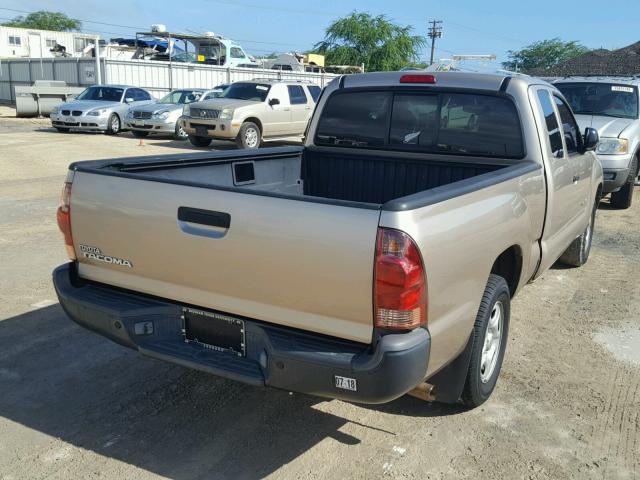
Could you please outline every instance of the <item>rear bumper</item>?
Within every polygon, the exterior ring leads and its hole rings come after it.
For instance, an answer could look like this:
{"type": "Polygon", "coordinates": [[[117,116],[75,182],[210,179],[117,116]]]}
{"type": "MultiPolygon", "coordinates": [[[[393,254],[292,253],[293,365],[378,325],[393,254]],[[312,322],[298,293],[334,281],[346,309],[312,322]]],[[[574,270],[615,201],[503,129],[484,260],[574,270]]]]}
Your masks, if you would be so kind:
{"type": "Polygon", "coordinates": [[[101,285],[86,283],[77,278],[74,264],[64,264],[53,271],[53,282],[61,305],[69,317],[78,324],[123,345],[137,350],[142,354],[252,385],[272,387],[320,396],[365,403],[384,403],[401,396],[423,381],[426,374],[430,348],[430,335],[425,329],[417,329],[409,333],[384,335],[374,347],[287,328],[283,328],[245,319],[246,357],[240,357],[227,353],[222,353],[186,342],[182,338],[181,306],[176,304],[101,285]],[[335,386],[335,375],[355,379],[357,391],[340,389],[335,386]]]}

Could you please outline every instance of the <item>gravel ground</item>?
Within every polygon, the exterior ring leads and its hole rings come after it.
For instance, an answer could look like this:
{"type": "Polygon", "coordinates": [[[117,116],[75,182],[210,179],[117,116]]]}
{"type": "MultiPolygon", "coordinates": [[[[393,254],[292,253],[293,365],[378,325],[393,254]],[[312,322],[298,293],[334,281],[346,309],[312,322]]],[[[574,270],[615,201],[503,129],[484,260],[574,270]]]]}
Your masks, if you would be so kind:
{"type": "Polygon", "coordinates": [[[597,215],[594,244],[588,264],[580,269],[552,268],[514,300],[509,344],[500,380],[491,401],[476,410],[426,403],[408,396],[383,406],[363,406],[279,391],[254,388],[143,357],[76,326],[60,310],[50,280],[50,271],[66,259],[54,217],[67,164],[77,160],[189,151],[187,144],[164,139],[147,139],[144,146],[128,134],[112,137],[94,134],[58,134],[44,120],[16,120],[10,108],[0,108],[0,446],[0,479],[150,478],[195,479],[230,478],[417,478],[422,479],[601,478],[640,479],[639,411],[640,407],[640,191],[631,210],[612,211],[605,200],[597,215]]]}

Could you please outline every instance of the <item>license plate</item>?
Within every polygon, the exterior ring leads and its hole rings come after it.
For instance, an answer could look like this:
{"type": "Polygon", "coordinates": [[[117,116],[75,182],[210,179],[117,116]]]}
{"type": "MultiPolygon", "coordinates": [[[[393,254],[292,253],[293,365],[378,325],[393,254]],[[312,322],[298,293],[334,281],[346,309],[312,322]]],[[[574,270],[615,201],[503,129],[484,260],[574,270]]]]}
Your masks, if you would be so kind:
{"type": "Polygon", "coordinates": [[[245,356],[245,334],[244,321],[237,318],[226,315],[198,310],[184,307],[182,311],[182,323],[183,335],[186,342],[195,343],[204,347],[222,352],[232,352],[240,356],[245,356]]]}
{"type": "Polygon", "coordinates": [[[143,126],[145,125],[144,121],[137,120],[133,120],[135,121],[133,122],[135,126],[143,126]]]}
{"type": "Polygon", "coordinates": [[[206,137],[208,134],[207,128],[206,127],[198,126],[196,128],[196,135],[206,137]]]}
{"type": "Polygon", "coordinates": [[[357,391],[357,384],[356,379],[347,377],[340,376],[334,375],[336,388],[344,389],[346,390],[357,391]]]}
{"type": "Polygon", "coordinates": [[[75,120],[73,117],[67,117],[65,121],[65,122],[70,123],[77,124],[76,118],[75,120]]]}

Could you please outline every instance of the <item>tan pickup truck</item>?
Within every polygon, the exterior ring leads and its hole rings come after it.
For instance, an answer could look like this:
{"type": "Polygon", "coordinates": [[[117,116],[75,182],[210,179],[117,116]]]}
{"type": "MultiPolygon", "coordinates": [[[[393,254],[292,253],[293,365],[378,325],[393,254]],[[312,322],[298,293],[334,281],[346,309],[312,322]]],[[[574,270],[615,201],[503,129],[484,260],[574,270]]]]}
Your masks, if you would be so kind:
{"type": "Polygon", "coordinates": [[[71,262],[56,269],[52,276],[61,305],[75,322],[145,355],[243,382],[359,402],[384,403],[409,392],[440,401],[476,406],[484,402],[494,390],[507,344],[511,297],[557,261],[580,267],[589,256],[596,209],[602,190],[602,170],[593,152],[599,138],[592,128],[581,133],[561,92],[543,81],[528,77],[451,72],[431,74],[394,72],[344,76],[331,83],[321,96],[303,146],[250,151],[214,152],[82,162],[71,164],[57,217],[71,262]]]}
{"type": "Polygon", "coordinates": [[[207,147],[213,139],[235,141],[239,148],[258,148],[264,140],[270,140],[302,136],[305,130],[320,92],[320,87],[309,82],[295,81],[281,81],[273,79],[257,79],[250,81],[237,82],[230,84],[219,97],[184,106],[183,115],[179,121],[192,144],[198,147],[207,147]]]}

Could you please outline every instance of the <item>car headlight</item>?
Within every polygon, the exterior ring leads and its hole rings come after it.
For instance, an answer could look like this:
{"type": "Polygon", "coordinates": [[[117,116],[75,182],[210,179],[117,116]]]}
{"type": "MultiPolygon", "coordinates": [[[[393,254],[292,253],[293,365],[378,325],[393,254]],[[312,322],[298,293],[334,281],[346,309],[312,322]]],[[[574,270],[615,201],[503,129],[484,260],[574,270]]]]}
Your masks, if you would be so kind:
{"type": "Polygon", "coordinates": [[[184,105],[183,110],[183,116],[190,116],[190,106],[188,105],[184,105]]]}
{"type": "Polygon", "coordinates": [[[94,116],[101,116],[108,110],[103,108],[104,109],[96,109],[88,112],[87,115],[94,116]]]}
{"type": "Polygon", "coordinates": [[[218,118],[223,120],[226,119],[231,119],[233,116],[234,110],[231,108],[224,108],[220,113],[218,118]]]}
{"type": "Polygon", "coordinates": [[[596,152],[600,154],[624,154],[628,153],[628,140],[623,138],[610,138],[602,137],[597,146],[596,152]]]}
{"type": "Polygon", "coordinates": [[[154,113],[153,116],[154,119],[159,119],[164,120],[168,118],[170,113],[169,111],[165,110],[166,111],[162,111],[154,113]]]}

